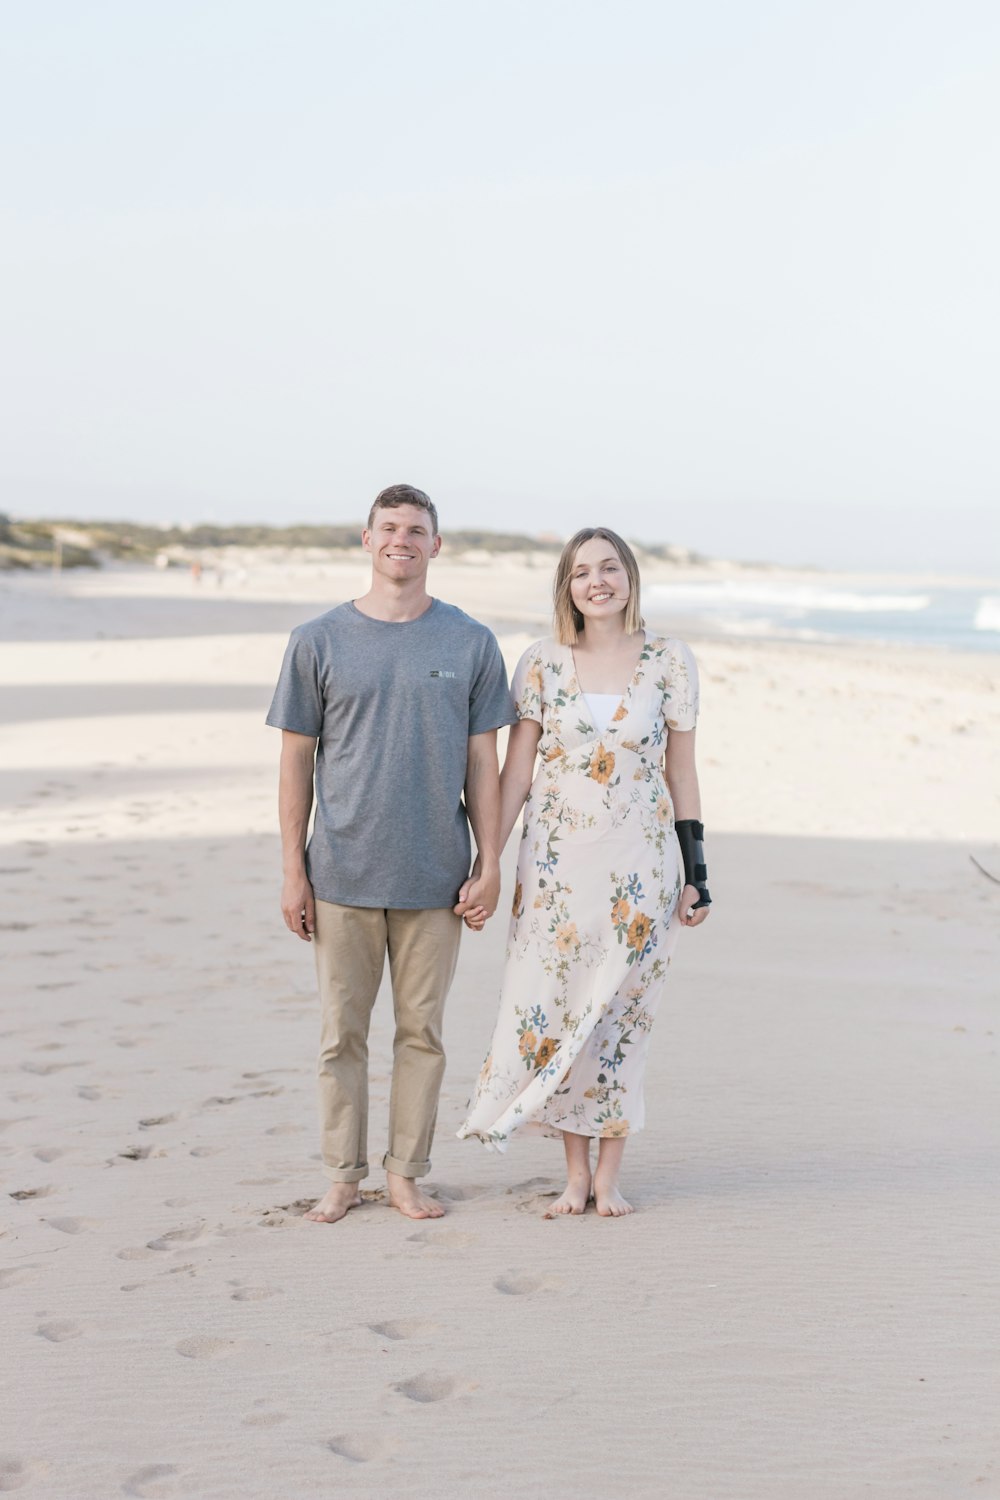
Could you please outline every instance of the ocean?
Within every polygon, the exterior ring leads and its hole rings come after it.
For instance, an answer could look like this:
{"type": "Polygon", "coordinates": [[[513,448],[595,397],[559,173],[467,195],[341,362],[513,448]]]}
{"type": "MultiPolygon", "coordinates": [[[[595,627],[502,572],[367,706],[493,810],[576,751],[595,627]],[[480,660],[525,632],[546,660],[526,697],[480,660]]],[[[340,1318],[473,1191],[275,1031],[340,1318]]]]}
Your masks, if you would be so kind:
{"type": "Polygon", "coordinates": [[[710,581],[651,585],[643,589],[643,608],[652,623],[669,626],[671,617],[681,617],[689,629],[701,623],[710,633],[819,642],[864,641],[912,646],[918,645],[978,652],[1000,651],[1000,582],[992,590],[980,584],[918,587],[891,587],[881,578],[868,589],[853,576],[848,587],[833,583],[729,578],[710,581]]]}

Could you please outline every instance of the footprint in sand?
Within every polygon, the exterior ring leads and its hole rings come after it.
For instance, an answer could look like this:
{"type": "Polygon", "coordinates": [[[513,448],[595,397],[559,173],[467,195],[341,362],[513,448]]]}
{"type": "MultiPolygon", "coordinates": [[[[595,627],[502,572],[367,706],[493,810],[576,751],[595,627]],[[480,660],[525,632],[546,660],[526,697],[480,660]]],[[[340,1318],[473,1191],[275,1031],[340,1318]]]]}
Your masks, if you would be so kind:
{"type": "Polygon", "coordinates": [[[144,1246],[140,1247],[126,1247],[116,1252],[116,1258],[130,1261],[133,1260],[146,1260],[155,1258],[156,1252],[144,1246]]]}
{"type": "Polygon", "coordinates": [[[36,1334],[51,1342],[59,1343],[79,1337],[83,1335],[84,1329],[78,1324],[71,1320],[55,1320],[40,1325],[36,1330],[36,1334]]]}
{"type": "Polygon", "coordinates": [[[47,1472],[48,1465],[41,1461],[23,1458],[16,1455],[5,1454],[0,1456],[0,1492],[8,1492],[21,1489],[35,1479],[40,1478],[47,1472]]]}
{"type": "Polygon", "coordinates": [[[50,1218],[43,1221],[63,1233],[74,1235],[99,1226],[101,1221],[96,1219],[84,1217],[62,1217],[58,1218],[50,1218]]]}
{"type": "Polygon", "coordinates": [[[138,1123],[140,1128],[151,1128],[166,1124],[175,1122],[179,1117],[177,1113],[171,1113],[162,1116],[154,1117],[148,1117],[140,1119],[138,1123]]]}
{"type": "Polygon", "coordinates": [[[180,1472],[176,1466],[168,1464],[151,1464],[139,1470],[125,1481],[122,1488],[124,1494],[143,1500],[166,1500],[177,1493],[174,1477],[180,1472]]]}
{"type": "Polygon", "coordinates": [[[380,1434],[349,1434],[333,1438],[328,1441],[328,1446],[333,1453],[353,1463],[366,1463],[389,1457],[394,1450],[396,1445],[392,1439],[380,1434]]]}
{"type": "Polygon", "coordinates": [[[455,1395],[460,1389],[459,1382],[450,1376],[432,1371],[428,1371],[396,1384],[391,1388],[408,1399],[418,1403],[434,1403],[455,1395]]]}
{"type": "Polygon", "coordinates": [[[266,1300],[281,1293],[281,1289],[262,1286],[238,1286],[236,1290],[231,1293],[231,1300],[244,1301],[257,1301],[266,1300]]]}
{"type": "Polygon", "coordinates": [[[433,1191],[437,1197],[447,1202],[461,1202],[470,1201],[496,1191],[490,1187],[474,1185],[468,1186],[458,1186],[436,1185],[433,1191]]]}
{"type": "Polygon", "coordinates": [[[13,1191],[8,1195],[16,1200],[20,1201],[50,1196],[56,1190],[51,1184],[34,1188],[17,1190],[13,1191]]]}
{"type": "Polygon", "coordinates": [[[496,1290],[506,1295],[529,1295],[541,1290],[555,1290],[561,1284],[549,1277],[537,1274],[512,1272],[496,1278],[493,1284],[496,1290]]]}
{"type": "Polygon", "coordinates": [[[203,1238],[206,1232],[204,1223],[195,1226],[168,1231],[147,1243],[147,1248],[156,1251],[168,1251],[203,1238]]]}
{"type": "MultiPolygon", "coordinates": [[[[144,1160],[149,1158],[154,1151],[153,1145],[143,1146],[132,1145],[117,1153],[118,1158],[129,1160],[144,1160]]],[[[161,1150],[158,1154],[165,1155],[161,1150]]]]}
{"type": "Polygon", "coordinates": [[[176,1352],[187,1358],[199,1360],[213,1360],[227,1357],[236,1351],[239,1346],[238,1341],[216,1338],[206,1335],[197,1335],[182,1340],[175,1346],[176,1352]]]}
{"type": "Polygon", "coordinates": [[[278,1425],[288,1420],[288,1413],[274,1411],[274,1412],[261,1411],[249,1413],[242,1418],[243,1425],[266,1428],[278,1425]]]}
{"type": "Polygon", "coordinates": [[[440,1248],[456,1249],[469,1247],[477,1242],[476,1236],[451,1229],[440,1229],[426,1228],[406,1237],[409,1242],[440,1248]]]}
{"type": "Polygon", "coordinates": [[[16,1286],[35,1279],[35,1273],[42,1268],[38,1266],[24,1266],[26,1267],[8,1268],[0,1269],[0,1289],[16,1286]]]}
{"type": "Polygon", "coordinates": [[[303,1214],[313,1207],[318,1200],[310,1198],[295,1201],[286,1205],[279,1205],[262,1210],[262,1217],[259,1221],[261,1225],[272,1227],[285,1225],[301,1218],[303,1214]]]}
{"type": "Polygon", "coordinates": [[[46,1163],[50,1163],[67,1154],[68,1148],[45,1147],[38,1149],[33,1153],[36,1159],[46,1163]]]}
{"type": "Polygon", "coordinates": [[[538,1176],[514,1185],[506,1190],[508,1195],[524,1192],[536,1194],[542,1196],[547,1196],[552,1193],[558,1193],[560,1189],[552,1179],[538,1176]]]}
{"type": "Polygon", "coordinates": [[[377,1335],[394,1341],[405,1340],[436,1332],[439,1326],[433,1322],[419,1319],[398,1319],[369,1325],[369,1329],[377,1335]]]}

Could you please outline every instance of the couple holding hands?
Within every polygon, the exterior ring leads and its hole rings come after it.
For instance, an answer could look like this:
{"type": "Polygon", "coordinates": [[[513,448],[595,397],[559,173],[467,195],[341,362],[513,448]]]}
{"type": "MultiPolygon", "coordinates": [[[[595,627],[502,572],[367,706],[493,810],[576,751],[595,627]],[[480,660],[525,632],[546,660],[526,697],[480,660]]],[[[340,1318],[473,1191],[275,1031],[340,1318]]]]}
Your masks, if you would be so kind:
{"type": "Polygon", "coordinates": [[[459,1134],[503,1152],[515,1132],[562,1136],[567,1186],[545,1216],[583,1213],[591,1199],[603,1217],[632,1212],[618,1185],[626,1138],[644,1125],[643,1076],[652,1025],[680,928],[704,922],[709,910],[694,745],[698,698],[697,667],[685,643],[643,631],[636,560],[627,544],[609,528],[583,528],[562,549],[554,581],[554,631],[522,654],[509,689],[497,641],[485,626],[427,593],[427,569],[442,547],[436,510],[426,493],[397,484],[377,496],[361,538],[373,566],[369,591],[292,631],[267,723],[282,730],[279,800],[284,875],[281,908],[288,929],[314,945],[322,1014],[318,1077],[326,1193],[305,1217],[334,1223],[362,1201],[358,1184],[367,1176],[368,1024],[388,954],[396,1019],[387,1153],[383,1159],[390,1203],[410,1218],[439,1218],[444,1210],[416,1184],[427,1173],[444,1065],[442,1019],[463,926],[479,931],[498,907],[500,854],[521,813],[523,821],[500,1005],[491,1043],[459,1134]],[[502,774],[498,767],[497,730],[511,725],[502,774]],[[470,875],[470,824],[478,852],[470,875]]]}

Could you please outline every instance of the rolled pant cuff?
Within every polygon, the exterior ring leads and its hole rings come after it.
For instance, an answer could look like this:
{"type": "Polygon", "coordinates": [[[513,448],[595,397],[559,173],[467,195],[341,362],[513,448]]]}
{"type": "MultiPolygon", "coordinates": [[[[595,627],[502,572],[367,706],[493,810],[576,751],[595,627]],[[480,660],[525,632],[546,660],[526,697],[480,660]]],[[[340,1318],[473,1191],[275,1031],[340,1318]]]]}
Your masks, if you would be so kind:
{"type": "Polygon", "coordinates": [[[328,1180],[335,1182],[358,1182],[367,1177],[369,1170],[367,1164],[363,1166],[354,1168],[340,1168],[332,1167],[324,1163],[323,1171],[328,1180]]]}
{"type": "Polygon", "coordinates": [[[409,1178],[416,1178],[426,1175],[431,1170],[431,1164],[429,1160],[418,1162],[406,1162],[387,1154],[383,1158],[382,1166],[388,1171],[409,1178]]]}

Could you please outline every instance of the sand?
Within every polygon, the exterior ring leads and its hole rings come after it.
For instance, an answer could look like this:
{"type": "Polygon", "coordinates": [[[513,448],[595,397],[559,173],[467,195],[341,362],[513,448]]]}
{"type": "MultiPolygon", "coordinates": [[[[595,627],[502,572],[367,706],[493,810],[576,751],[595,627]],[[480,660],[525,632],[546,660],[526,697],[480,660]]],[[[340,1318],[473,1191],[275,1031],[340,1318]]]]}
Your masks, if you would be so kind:
{"type": "MultiPolygon", "coordinates": [[[[844,1500],[998,1495],[997,1060],[1000,890],[969,859],[1000,875],[1000,799],[996,779],[1000,657],[693,639],[704,681],[699,750],[715,909],[708,925],[683,939],[648,1067],[648,1129],[628,1146],[624,1185],[640,1211],[626,1221],[541,1219],[559,1183],[559,1147],[525,1140],[500,1158],[454,1136],[492,1024],[506,918],[465,939],[447,1019],[449,1061],[430,1185],[449,1212],[441,1222],[414,1224],[385,1207],[376,1169],[364,1208],[332,1228],[299,1217],[319,1192],[313,1068],[317,1021],[310,951],[280,924],[275,799],[277,736],[262,723],[288,627],[361,586],[358,568],[271,569],[264,581],[248,576],[220,587],[155,572],[0,580],[0,902],[5,1000],[0,1149],[5,1198],[0,1277],[5,1401],[0,1490],[70,1500],[126,1495],[249,1500],[339,1494],[387,1497],[675,1497],[679,1500],[844,1500]]],[[[440,567],[435,591],[495,622],[509,660],[544,629],[546,574],[510,560],[440,567]]],[[[384,994],[373,1027],[373,1155],[383,1150],[392,1026],[384,994]]]]}

